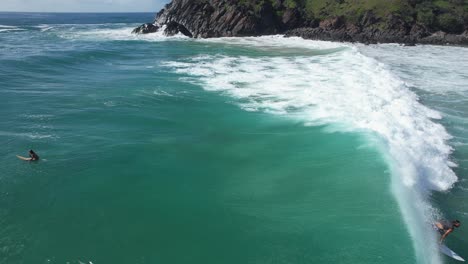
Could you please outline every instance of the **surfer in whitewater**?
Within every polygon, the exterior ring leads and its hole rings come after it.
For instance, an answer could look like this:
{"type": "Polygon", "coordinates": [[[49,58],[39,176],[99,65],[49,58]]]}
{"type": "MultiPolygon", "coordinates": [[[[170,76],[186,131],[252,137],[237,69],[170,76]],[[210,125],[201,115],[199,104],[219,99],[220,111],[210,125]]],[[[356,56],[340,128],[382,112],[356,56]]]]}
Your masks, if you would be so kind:
{"type": "Polygon", "coordinates": [[[439,233],[441,234],[440,243],[441,244],[449,234],[453,232],[455,229],[456,228],[460,227],[461,224],[459,220],[455,220],[451,222],[445,221],[437,222],[435,223],[435,227],[437,228],[439,233]]]}

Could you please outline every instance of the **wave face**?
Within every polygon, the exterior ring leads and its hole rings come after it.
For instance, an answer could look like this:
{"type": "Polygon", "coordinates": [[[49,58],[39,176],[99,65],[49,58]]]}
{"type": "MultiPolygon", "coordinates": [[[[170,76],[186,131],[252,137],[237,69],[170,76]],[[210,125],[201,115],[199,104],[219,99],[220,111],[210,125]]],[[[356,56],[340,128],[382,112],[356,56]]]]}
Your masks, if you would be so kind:
{"type": "Polygon", "coordinates": [[[247,111],[262,111],[274,114],[283,115],[300,120],[307,125],[329,125],[330,131],[349,131],[369,133],[381,140],[381,151],[388,159],[393,177],[393,190],[413,240],[419,263],[440,263],[436,248],[435,238],[428,228],[436,213],[428,201],[430,191],[446,191],[458,180],[451,168],[456,165],[450,161],[451,148],[446,142],[451,138],[443,126],[432,120],[442,118],[439,113],[430,109],[418,102],[418,97],[399,79],[390,72],[385,65],[360,53],[356,46],[273,37],[260,37],[262,38],[222,39],[206,41],[249,46],[264,50],[273,49],[279,46],[294,49],[300,48],[305,49],[320,50],[324,54],[313,56],[282,56],[272,57],[222,56],[218,55],[200,56],[183,61],[170,62],[165,65],[172,68],[179,73],[192,76],[186,80],[198,84],[207,90],[220,92],[238,99],[239,105],[247,111]]]}

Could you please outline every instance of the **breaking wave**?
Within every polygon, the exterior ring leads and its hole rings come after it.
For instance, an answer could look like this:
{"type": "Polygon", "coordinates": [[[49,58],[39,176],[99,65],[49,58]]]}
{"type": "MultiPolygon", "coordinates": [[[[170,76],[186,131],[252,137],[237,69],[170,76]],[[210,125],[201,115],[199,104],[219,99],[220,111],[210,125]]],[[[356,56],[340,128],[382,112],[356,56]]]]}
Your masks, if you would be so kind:
{"type": "Polygon", "coordinates": [[[239,106],[248,111],[261,111],[295,118],[307,125],[327,125],[335,130],[370,134],[381,142],[381,152],[385,156],[392,171],[392,189],[412,237],[417,258],[419,263],[441,263],[436,248],[436,240],[429,223],[436,217],[437,211],[430,205],[429,196],[431,191],[446,191],[458,180],[451,168],[456,165],[449,160],[452,149],[446,142],[451,138],[443,126],[433,121],[442,117],[439,113],[421,104],[415,94],[383,64],[362,54],[357,46],[327,42],[308,41],[297,38],[283,38],[278,36],[254,38],[225,38],[203,41],[254,47],[259,50],[273,50],[279,47],[283,49],[307,49],[317,52],[312,56],[291,55],[277,56],[227,56],[219,55],[199,56],[180,61],[167,62],[166,66],[183,75],[183,79],[202,86],[206,90],[219,92],[238,99],[239,106]]]}

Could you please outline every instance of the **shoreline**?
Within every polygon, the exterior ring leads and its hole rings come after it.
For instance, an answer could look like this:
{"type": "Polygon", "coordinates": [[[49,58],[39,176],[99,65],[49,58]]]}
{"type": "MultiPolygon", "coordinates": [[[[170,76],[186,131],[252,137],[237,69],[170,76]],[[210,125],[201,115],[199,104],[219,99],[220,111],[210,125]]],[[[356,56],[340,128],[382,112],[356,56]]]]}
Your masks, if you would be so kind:
{"type": "Polygon", "coordinates": [[[181,34],[189,38],[200,39],[210,39],[230,37],[258,37],[280,35],[286,38],[293,37],[299,37],[307,40],[326,41],[342,43],[355,43],[367,45],[378,44],[397,44],[405,46],[426,45],[464,47],[468,47],[468,31],[461,34],[450,34],[445,32],[439,31],[421,39],[416,39],[409,35],[402,36],[392,35],[385,31],[377,32],[380,37],[373,37],[361,32],[357,33],[340,30],[326,30],[320,27],[312,28],[298,28],[272,34],[221,35],[204,37],[202,36],[195,36],[183,26],[173,25],[166,26],[166,25],[161,26],[151,23],[145,23],[132,30],[132,34],[150,34],[163,32],[164,35],[169,37],[181,34]]]}
{"type": "Polygon", "coordinates": [[[372,44],[386,44],[393,43],[407,46],[422,45],[428,45],[455,46],[468,47],[468,31],[461,34],[450,34],[445,32],[439,31],[422,38],[418,38],[411,35],[397,35],[387,31],[358,32],[354,32],[341,29],[335,30],[328,30],[318,27],[316,28],[300,28],[289,30],[284,33],[284,37],[301,37],[305,39],[326,41],[341,42],[359,43],[367,45],[372,44]]]}

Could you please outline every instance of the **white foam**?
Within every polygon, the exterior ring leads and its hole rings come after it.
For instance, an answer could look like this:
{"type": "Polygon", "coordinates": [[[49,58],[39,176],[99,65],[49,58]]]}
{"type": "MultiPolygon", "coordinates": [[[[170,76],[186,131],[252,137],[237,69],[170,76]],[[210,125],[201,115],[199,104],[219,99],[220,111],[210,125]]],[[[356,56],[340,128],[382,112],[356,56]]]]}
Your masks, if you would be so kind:
{"type": "Polygon", "coordinates": [[[241,38],[235,37],[213,38],[200,40],[200,41],[212,43],[217,43],[235,45],[256,47],[272,49],[273,48],[279,48],[283,49],[288,48],[310,49],[314,50],[333,49],[339,48],[350,47],[351,45],[336,42],[322,41],[304,41],[304,39],[297,37],[284,38],[284,35],[272,35],[274,36],[260,37],[247,37],[241,38]]]}
{"type": "Polygon", "coordinates": [[[450,167],[455,165],[450,161],[451,147],[446,143],[450,138],[444,127],[432,120],[442,118],[439,113],[428,108],[418,102],[418,97],[412,92],[382,64],[360,53],[357,47],[345,44],[270,37],[206,40],[210,42],[231,43],[255,47],[263,50],[278,46],[319,50],[345,48],[338,52],[317,56],[281,56],[271,57],[223,56],[217,55],[192,58],[184,61],[169,62],[165,65],[184,75],[182,78],[201,85],[206,90],[220,92],[239,99],[240,106],[249,111],[262,111],[287,116],[298,119],[309,125],[328,124],[341,131],[361,131],[372,132],[379,136],[383,143],[382,149],[388,158],[393,174],[393,189],[410,233],[413,239],[419,263],[440,263],[436,248],[436,241],[433,233],[424,222],[430,220],[435,211],[426,200],[431,190],[441,191],[448,190],[458,179],[450,167]]]}
{"type": "Polygon", "coordinates": [[[41,32],[44,32],[54,29],[54,26],[53,26],[46,24],[42,24],[40,25],[35,27],[39,29],[40,29],[41,32]]]}
{"type": "Polygon", "coordinates": [[[5,25],[0,25],[0,28],[19,28],[17,26],[5,25]]]}
{"type": "MultiPolygon", "coordinates": [[[[468,95],[468,73],[465,66],[468,65],[468,49],[463,47],[418,45],[413,47],[404,47],[394,44],[385,44],[383,45],[359,46],[363,52],[388,64],[399,65],[399,68],[391,69],[397,72],[410,85],[431,93],[445,94],[452,92],[458,94],[462,93],[465,99],[468,95]],[[412,76],[420,76],[420,78],[415,78],[412,76]],[[393,56],[396,54],[400,56],[393,56]]],[[[461,98],[455,97],[454,100],[461,98]]]]}
{"type": "Polygon", "coordinates": [[[111,25],[101,25],[101,27],[92,26],[88,25],[75,25],[74,27],[66,29],[67,28],[61,28],[58,33],[59,36],[68,39],[86,40],[95,41],[144,41],[155,42],[171,40],[190,39],[182,34],[178,34],[174,36],[168,37],[164,35],[164,26],[158,32],[149,34],[133,34],[131,33],[136,26],[129,26],[114,28],[116,26],[113,24],[111,25]]]}
{"type": "Polygon", "coordinates": [[[0,32],[4,32],[19,31],[24,31],[25,29],[15,26],[5,25],[0,25],[0,32]]]}

